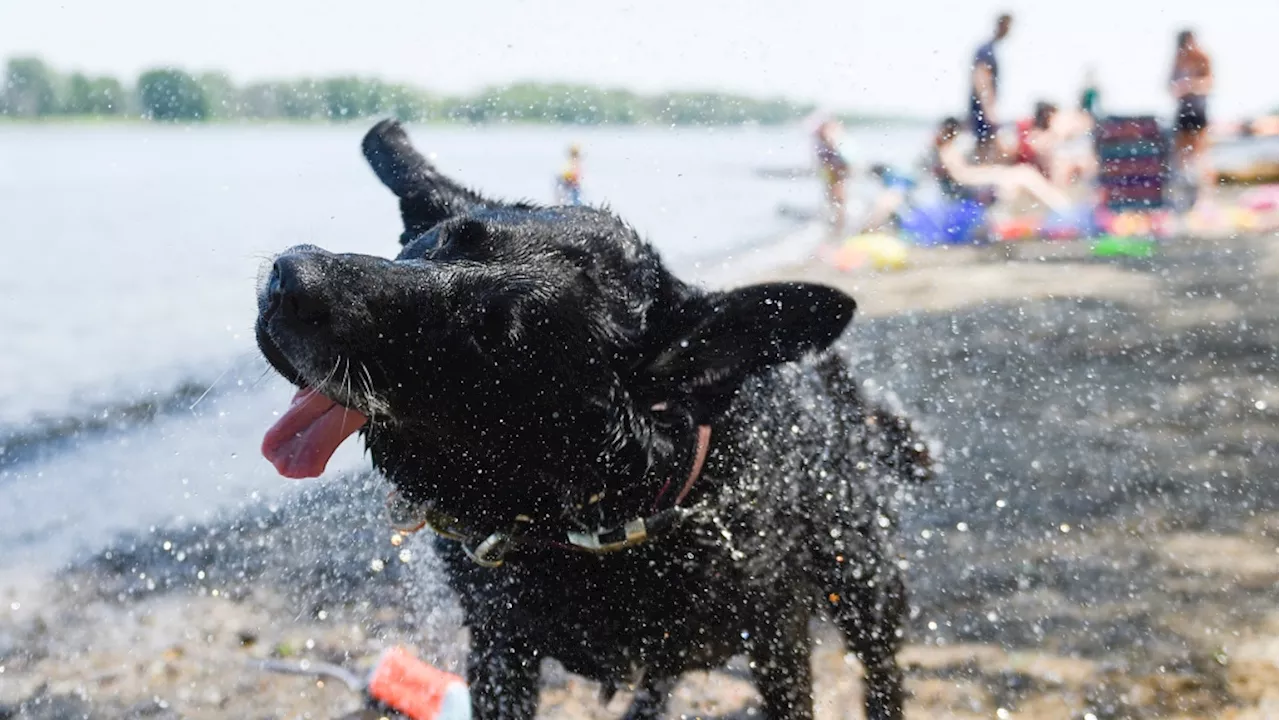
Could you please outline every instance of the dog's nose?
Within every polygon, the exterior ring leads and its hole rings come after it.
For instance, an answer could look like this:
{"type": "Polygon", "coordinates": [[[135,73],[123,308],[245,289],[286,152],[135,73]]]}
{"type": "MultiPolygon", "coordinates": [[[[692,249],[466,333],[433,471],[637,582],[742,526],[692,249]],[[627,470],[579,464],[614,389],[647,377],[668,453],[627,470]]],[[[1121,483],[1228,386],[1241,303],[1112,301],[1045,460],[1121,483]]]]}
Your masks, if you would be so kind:
{"type": "Polygon", "coordinates": [[[284,317],[308,324],[320,324],[326,320],[329,313],[327,305],[319,291],[319,284],[314,281],[315,270],[313,261],[306,253],[290,252],[280,256],[275,260],[268,282],[267,290],[269,301],[284,317]]]}

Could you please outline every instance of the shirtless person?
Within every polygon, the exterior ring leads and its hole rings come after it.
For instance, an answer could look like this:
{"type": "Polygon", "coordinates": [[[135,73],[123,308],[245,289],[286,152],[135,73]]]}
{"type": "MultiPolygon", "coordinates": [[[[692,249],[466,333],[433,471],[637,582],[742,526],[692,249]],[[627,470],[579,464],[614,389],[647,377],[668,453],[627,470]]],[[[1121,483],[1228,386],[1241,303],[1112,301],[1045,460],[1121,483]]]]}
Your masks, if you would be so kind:
{"type": "Polygon", "coordinates": [[[1177,37],[1177,45],[1170,82],[1170,89],[1177,102],[1174,141],[1179,170],[1189,182],[1193,182],[1203,190],[1212,184],[1212,169],[1202,166],[1206,145],[1208,121],[1207,106],[1207,95],[1212,91],[1214,79],[1210,59],[1197,43],[1194,33],[1190,30],[1182,30],[1177,37]]]}
{"type": "Polygon", "coordinates": [[[997,154],[997,135],[999,127],[996,111],[999,70],[995,52],[995,45],[1008,35],[1012,20],[1011,15],[1003,14],[998,18],[992,39],[980,46],[974,54],[971,71],[971,94],[969,104],[969,128],[976,138],[975,161],[984,164],[995,162],[997,154]]]}

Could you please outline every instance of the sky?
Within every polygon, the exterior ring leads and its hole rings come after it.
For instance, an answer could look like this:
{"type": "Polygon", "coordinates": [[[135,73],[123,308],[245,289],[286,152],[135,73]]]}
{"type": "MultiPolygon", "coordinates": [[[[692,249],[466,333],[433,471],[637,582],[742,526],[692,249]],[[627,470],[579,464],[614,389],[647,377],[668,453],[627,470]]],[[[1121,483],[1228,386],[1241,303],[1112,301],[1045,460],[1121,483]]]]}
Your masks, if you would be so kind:
{"type": "Polygon", "coordinates": [[[1023,115],[1038,98],[1075,104],[1087,67],[1095,68],[1106,112],[1169,112],[1173,106],[1166,90],[1175,32],[1194,27],[1214,61],[1217,81],[1210,112],[1222,118],[1261,113],[1280,104],[1280,4],[1274,0],[907,0],[701,2],[697,0],[560,0],[541,2],[490,0],[341,2],[326,0],[223,0],[213,4],[163,0],[0,0],[0,57],[35,53],[56,67],[133,77],[144,68],[160,65],[226,70],[236,81],[345,73],[378,76],[448,93],[519,80],[579,81],[647,91],[674,89],[724,90],[807,101],[838,110],[930,116],[964,111],[970,58],[1003,10],[1015,15],[1011,36],[1001,45],[1001,116],[1023,115]]]}

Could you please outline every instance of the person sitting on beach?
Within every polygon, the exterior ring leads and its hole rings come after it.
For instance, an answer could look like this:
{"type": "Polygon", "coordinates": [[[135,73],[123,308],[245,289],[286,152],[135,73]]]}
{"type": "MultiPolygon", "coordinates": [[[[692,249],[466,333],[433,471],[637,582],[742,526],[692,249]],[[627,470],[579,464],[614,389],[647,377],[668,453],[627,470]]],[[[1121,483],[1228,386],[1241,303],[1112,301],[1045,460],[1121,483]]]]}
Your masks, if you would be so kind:
{"type": "Polygon", "coordinates": [[[865,233],[885,230],[895,223],[900,210],[905,206],[911,206],[911,195],[917,186],[916,180],[907,175],[902,174],[883,164],[874,164],[869,169],[870,174],[878,180],[881,187],[859,229],[859,233],[865,233]]]}
{"type": "Polygon", "coordinates": [[[1033,168],[1057,187],[1066,188],[1091,174],[1097,163],[1092,160],[1092,153],[1071,152],[1067,145],[1070,140],[1078,136],[1087,134],[1091,129],[1088,116],[1061,112],[1055,104],[1042,101],[1036,103],[1033,116],[1019,121],[1017,125],[1017,142],[1014,158],[1015,164],[1022,164],[1033,168]]]}
{"type": "Polygon", "coordinates": [[[1057,211],[1066,211],[1070,206],[1070,200],[1063,192],[1049,183],[1043,175],[1028,166],[979,165],[969,160],[956,141],[961,128],[960,120],[949,116],[941,122],[935,135],[931,162],[934,176],[943,194],[952,199],[982,200],[987,191],[994,191],[994,199],[1010,203],[1024,193],[1040,204],[1057,211]]]}
{"type": "Polygon", "coordinates": [[[819,173],[824,183],[826,211],[830,235],[833,240],[841,238],[844,230],[846,201],[846,183],[852,167],[841,146],[843,129],[839,122],[831,118],[821,120],[816,130],[814,138],[819,173]]]}
{"type": "Polygon", "coordinates": [[[580,147],[575,143],[568,148],[568,159],[564,168],[557,178],[557,203],[563,205],[581,205],[581,185],[582,171],[580,159],[581,155],[580,147]]]}
{"type": "Polygon", "coordinates": [[[1058,112],[1057,106],[1052,103],[1042,101],[1036,103],[1033,116],[1017,122],[1017,143],[1014,155],[1014,164],[1029,165],[1047,178],[1051,176],[1051,169],[1053,158],[1059,139],[1054,131],[1053,124],[1058,112]]]}

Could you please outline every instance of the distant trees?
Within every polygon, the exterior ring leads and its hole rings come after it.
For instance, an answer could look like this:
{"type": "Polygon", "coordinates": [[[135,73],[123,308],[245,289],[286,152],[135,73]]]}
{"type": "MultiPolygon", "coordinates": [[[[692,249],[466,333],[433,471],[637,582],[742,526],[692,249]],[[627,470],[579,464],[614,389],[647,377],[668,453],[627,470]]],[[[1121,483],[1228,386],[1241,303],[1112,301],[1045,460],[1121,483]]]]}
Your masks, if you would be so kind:
{"type": "Polygon", "coordinates": [[[5,113],[21,117],[33,117],[53,114],[59,111],[55,81],[55,74],[38,58],[14,58],[9,61],[6,68],[3,106],[5,113]]]}
{"type": "Polygon", "coordinates": [[[131,89],[115,78],[91,76],[78,72],[63,76],[37,58],[10,58],[5,67],[0,95],[0,114],[31,119],[54,116],[134,116],[160,121],[195,122],[217,119],[349,120],[389,114],[405,121],[476,123],[515,122],[592,125],[597,124],[726,125],[751,123],[776,124],[797,120],[811,111],[812,106],[780,99],[764,100],[719,93],[674,93],[646,96],[623,90],[571,84],[523,82],[485,89],[471,96],[445,97],[412,86],[353,76],[262,82],[237,87],[224,73],[210,72],[194,75],[178,68],[159,68],[143,71],[131,89]]]}
{"type": "Polygon", "coordinates": [[[187,72],[176,69],[158,69],[144,72],[139,78],[137,88],[142,114],[150,119],[165,121],[199,121],[209,118],[209,105],[205,87],[187,72]]]}
{"type": "Polygon", "coordinates": [[[66,99],[62,107],[62,112],[69,115],[99,115],[106,116],[123,114],[127,110],[129,99],[125,89],[118,80],[108,77],[92,77],[79,73],[73,73],[68,78],[66,99]]]}

